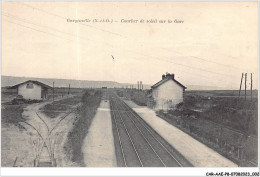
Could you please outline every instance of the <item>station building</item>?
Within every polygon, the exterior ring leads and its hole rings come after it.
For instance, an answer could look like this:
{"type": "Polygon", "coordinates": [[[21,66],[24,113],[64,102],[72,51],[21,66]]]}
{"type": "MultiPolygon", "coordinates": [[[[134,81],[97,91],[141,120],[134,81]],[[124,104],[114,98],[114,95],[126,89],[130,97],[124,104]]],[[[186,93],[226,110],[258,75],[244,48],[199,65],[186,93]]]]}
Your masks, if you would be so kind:
{"type": "Polygon", "coordinates": [[[183,97],[186,87],[179,82],[174,78],[174,74],[172,74],[166,73],[166,75],[164,74],[162,75],[162,79],[151,87],[151,93],[149,97],[149,100],[147,104],[148,106],[156,111],[161,110],[167,111],[175,108],[176,105],[182,102],[183,102],[183,97]]]}

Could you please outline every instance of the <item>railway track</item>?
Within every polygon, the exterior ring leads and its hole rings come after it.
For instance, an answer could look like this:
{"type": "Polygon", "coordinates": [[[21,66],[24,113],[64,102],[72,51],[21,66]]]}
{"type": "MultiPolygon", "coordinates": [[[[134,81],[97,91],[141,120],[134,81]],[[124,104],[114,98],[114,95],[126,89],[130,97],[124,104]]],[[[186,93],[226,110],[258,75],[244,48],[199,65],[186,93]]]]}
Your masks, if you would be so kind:
{"type": "Polygon", "coordinates": [[[110,102],[112,119],[114,130],[115,144],[117,156],[117,162],[118,166],[125,167],[177,167],[192,166],[189,162],[170,145],[158,134],[137,114],[122,100],[114,93],[110,92],[110,102]]]}
{"type": "Polygon", "coordinates": [[[37,133],[41,140],[37,146],[36,151],[36,159],[41,157],[42,152],[44,148],[44,146],[47,150],[50,160],[51,161],[54,157],[55,143],[58,136],[55,137],[52,145],[52,135],[55,129],[65,120],[67,116],[75,112],[76,109],[73,109],[70,111],[60,118],[60,119],[51,129],[50,127],[39,114],[35,111],[36,117],[45,125],[47,132],[47,134],[42,132],[41,131],[40,129],[33,125],[25,121],[21,122],[22,123],[28,126],[34,130],[37,133]],[[47,135],[44,135],[45,134],[47,135]]]}

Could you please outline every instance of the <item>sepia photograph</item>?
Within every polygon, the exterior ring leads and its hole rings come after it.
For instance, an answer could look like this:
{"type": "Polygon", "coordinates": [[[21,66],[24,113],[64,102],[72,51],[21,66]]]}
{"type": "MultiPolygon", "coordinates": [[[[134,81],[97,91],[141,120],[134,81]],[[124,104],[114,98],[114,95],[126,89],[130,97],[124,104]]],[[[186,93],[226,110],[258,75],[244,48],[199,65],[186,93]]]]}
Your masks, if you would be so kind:
{"type": "Polygon", "coordinates": [[[25,167],[53,167],[89,169],[88,167],[110,167],[115,171],[129,167],[153,167],[160,170],[164,167],[170,167],[172,175],[180,169],[182,175],[187,174],[189,169],[206,168],[205,172],[199,174],[205,176],[259,176],[258,161],[258,7],[258,1],[229,2],[207,1],[202,2],[190,1],[147,2],[89,1],[2,1],[1,7],[1,169],[14,173],[18,169],[25,167]]]}

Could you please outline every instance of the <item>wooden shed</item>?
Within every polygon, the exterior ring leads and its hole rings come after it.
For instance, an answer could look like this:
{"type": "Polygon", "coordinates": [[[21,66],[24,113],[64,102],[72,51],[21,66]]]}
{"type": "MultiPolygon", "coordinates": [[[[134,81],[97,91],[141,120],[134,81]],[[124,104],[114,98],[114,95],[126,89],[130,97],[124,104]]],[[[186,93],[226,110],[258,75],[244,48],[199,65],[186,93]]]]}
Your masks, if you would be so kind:
{"type": "Polygon", "coordinates": [[[42,100],[47,99],[48,93],[48,89],[52,89],[53,88],[45,84],[38,81],[32,80],[28,80],[28,81],[15,85],[11,87],[8,88],[11,89],[17,89],[17,94],[23,96],[24,99],[33,100],[42,100]]]}

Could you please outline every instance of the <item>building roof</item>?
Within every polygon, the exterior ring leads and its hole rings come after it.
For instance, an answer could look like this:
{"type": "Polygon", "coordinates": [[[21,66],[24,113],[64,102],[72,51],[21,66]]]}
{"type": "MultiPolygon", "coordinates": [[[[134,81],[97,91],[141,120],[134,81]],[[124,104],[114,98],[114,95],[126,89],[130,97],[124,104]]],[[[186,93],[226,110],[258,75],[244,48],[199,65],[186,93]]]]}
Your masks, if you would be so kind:
{"type": "Polygon", "coordinates": [[[7,88],[10,89],[14,89],[21,85],[26,83],[31,82],[33,83],[41,86],[48,89],[51,89],[52,87],[38,81],[33,80],[30,80],[23,82],[13,86],[7,88]]]}
{"type": "Polygon", "coordinates": [[[184,89],[186,89],[186,87],[172,77],[165,77],[165,78],[161,80],[152,86],[150,87],[152,88],[156,88],[166,82],[170,80],[174,81],[176,83],[184,89]]]}

